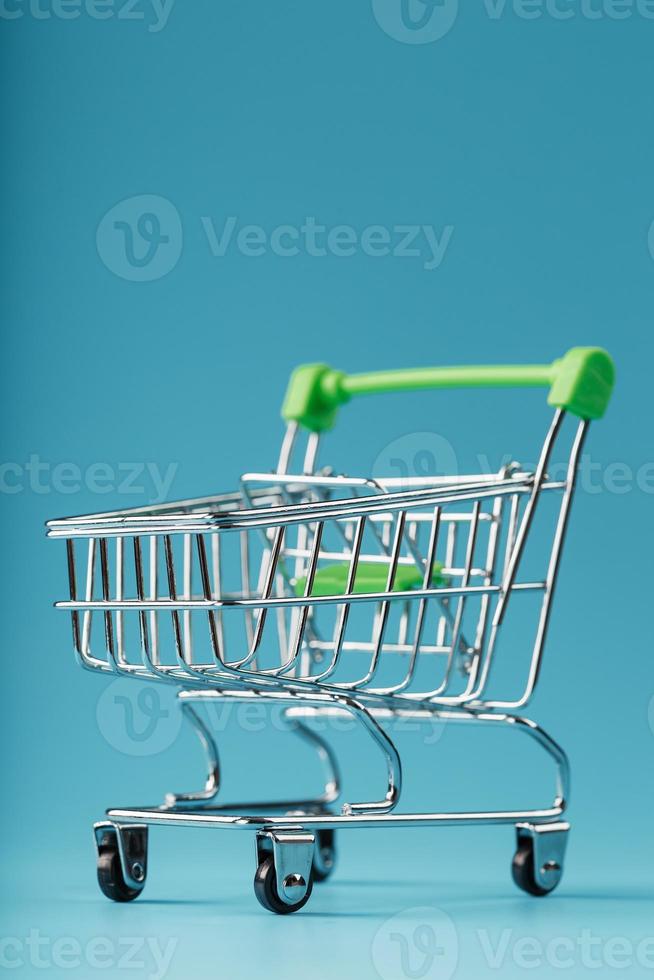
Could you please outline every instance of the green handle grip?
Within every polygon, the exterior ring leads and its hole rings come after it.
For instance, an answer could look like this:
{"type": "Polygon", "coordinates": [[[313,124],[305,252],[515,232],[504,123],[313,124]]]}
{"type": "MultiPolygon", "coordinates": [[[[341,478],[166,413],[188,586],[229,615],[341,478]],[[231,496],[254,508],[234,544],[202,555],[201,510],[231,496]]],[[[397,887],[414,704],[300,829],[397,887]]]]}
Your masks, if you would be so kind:
{"type": "Polygon", "coordinates": [[[312,432],[326,431],[334,425],[339,407],[356,395],[408,390],[472,387],[549,387],[548,403],[569,411],[583,419],[598,419],[604,415],[613,389],[615,374],[614,364],[607,352],[599,348],[579,347],[571,350],[563,357],[548,365],[444,367],[392,370],[362,374],[348,375],[322,364],[300,366],[292,374],[282,410],[285,421],[295,421],[312,432]]]}

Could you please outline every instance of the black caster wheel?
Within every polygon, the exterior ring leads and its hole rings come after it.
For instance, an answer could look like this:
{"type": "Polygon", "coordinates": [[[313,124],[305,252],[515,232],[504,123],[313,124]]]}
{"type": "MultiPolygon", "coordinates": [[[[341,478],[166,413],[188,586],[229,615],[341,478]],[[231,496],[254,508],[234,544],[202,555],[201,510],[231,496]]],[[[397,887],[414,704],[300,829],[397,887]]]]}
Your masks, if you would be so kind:
{"type": "Polygon", "coordinates": [[[332,873],[336,863],[335,834],[334,830],[330,829],[317,831],[312,871],[312,878],[315,883],[319,883],[328,879],[332,873]]]}
{"type": "MultiPolygon", "coordinates": [[[[117,834],[115,830],[108,829],[103,832],[98,841],[97,877],[100,889],[106,897],[113,901],[122,903],[134,901],[142,893],[146,879],[146,869],[145,854],[134,857],[131,846],[134,842],[128,833],[125,837],[124,842],[126,846],[126,857],[130,865],[132,878],[130,882],[126,881],[122,868],[120,859],[117,834]]],[[[139,843],[142,849],[143,842],[140,838],[139,843]]]]}
{"type": "Polygon", "coordinates": [[[293,904],[288,904],[279,896],[276,879],[276,871],[273,856],[267,856],[259,865],[254,880],[254,888],[255,894],[260,904],[269,911],[278,914],[288,914],[298,911],[307,903],[311,895],[313,883],[312,877],[308,883],[304,896],[293,904]]]}
{"type": "Polygon", "coordinates": [[[522,840],[513,858],[512,869],[512,876],[515,883],[521,890],[532,896],[541,897],[551,893],[556,887],[561,879],[562,869],[552,861],[544,866],[545,876],[547,880],[547,884],[542,883],[543,874],[540,881],[536,879],[535,850],[533,841],[522,840]]]}

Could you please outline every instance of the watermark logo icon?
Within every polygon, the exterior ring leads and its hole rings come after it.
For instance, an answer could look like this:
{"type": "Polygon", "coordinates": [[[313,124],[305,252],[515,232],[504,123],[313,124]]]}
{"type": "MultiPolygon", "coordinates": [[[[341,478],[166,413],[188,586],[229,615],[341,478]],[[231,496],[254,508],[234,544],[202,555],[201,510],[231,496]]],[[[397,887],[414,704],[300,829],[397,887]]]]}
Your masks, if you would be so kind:
{"type": "Polygon", "coordinates": [[[373,464],[372,473],[374,479],[382,480],[389,478],[400,481],[400,488],[409,487],[412,479],[445,476],[455,476],[458,472],[458,462],[456,453],[451,443],[444,437],[434,432],[426,431],[409,433],[390,442],[378,455],[373,464]]]}
{"type": "Polygon", "coordinates": [[[651,732],[654,734],[654,694],[650,700],[648,706],[648,721],[651,732]]]}
{"type": "Polygon", "coordinates": [[[385,922],[378,930],[373,940],[371,953],[373,965],[382,980],[397,980],[402,977],[408,980],[450,980],[456,971],[459,957],[458,935],[452,919],[442,910],[434,907],[419,907],[405,910],[385,922]]]}
{"type": "Polygon", "coordinates": [[[453,27],[458,14],[459,0],[372,0],[373,13],[380,27],[393,39],[406,44],[425,44],[434,42],[444,37],[453,27]]]}
{"type": "Polygon", "coordinates": [[[653,220],[649,228],[648,237],[648,244],[650,255],[654,261],[654,222],[653,220]]]}
{"type": "Polygon", "coordinates": [[[98,701],[96,716],[99,728],[104,738],[112,747],[125,754],[142,757],[155,755],[166,750],[175,742],[181,727],[182,715],[174,693],[170,688],[160,685],[142,683],[130,678],[119,678],[106,687],[98,701]]]}
{"type": "Polygon", "coordinates": [[[176,208],[168,199],[155,195],[139,195],[122,201],[110,209],[101,220],[97,230],[96,241],[98,253],[105,266],[116,275],[126,280],[137,282],[149,282],[163,278],[175,268],[181,255],[183,240],[182,221],[176,208]]]}

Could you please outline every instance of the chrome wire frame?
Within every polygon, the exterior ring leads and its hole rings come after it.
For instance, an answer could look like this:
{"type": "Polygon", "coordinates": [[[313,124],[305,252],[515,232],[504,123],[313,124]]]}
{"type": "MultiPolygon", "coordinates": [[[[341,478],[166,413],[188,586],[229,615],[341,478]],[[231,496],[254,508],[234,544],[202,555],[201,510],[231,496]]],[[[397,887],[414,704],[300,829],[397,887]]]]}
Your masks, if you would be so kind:
{"type": "Polygon", "coordinates": [[[280,691],[254,691],[183,690],[179,695],[183,710],[196,729],[207,754],[209,773],[205,790],[195,793],[167,795],[162,806],[108,809],[107,816],[118,825],[147,823],[179,826],[248,828],[258,830],[314,831],[344,827],[371,828],[375,826],[456,826],[476,824],[506,825],[527,822],[538,825],[559,823],[568,803],[570,779],[568,759],[562,748],[539,726],[529,719],[506,713],[477,711],[470,709],[437,709],[431,706],[399,709],[379,708],[369,710],[360,702],[346,695],[316,694],[307,697],[280,691]],[[551,804],[539,808],[487,811],[394,813],[401,795],[402,779],[401,760],[391,738],[381,724],[406,719],[434,724],[471,723],[522,732],[545,751],[555,765],[555,793],[551,804]],[[287,706],[284,715],[290,731],[296,733],[316,750],[325,774],[324,792],[307,800],[281,800],[270,802],[241,802],[219,805],[215,803],[220,789],[217,748],[193,706],[231,699],[242,702],[258,702],[262,699],[287,706]],[[326,718],[349,713],[362,724],[382,753],[386,769],[385,794],[377,801],[343,803],[338,813],[333,807],[341,792],[340,776],[335,756],[325,741],[307,725],[313,717],[326,718]]]}
{"type": "Polygon", "coordinates": [[[494,475],[375,481],[316,472],[319,438],[310,435],[300,473],[289,472],[299,433],[295,423],[288,426],[276,472],[244,475],[238,492],[158,506],[50,521],[48,535],[66,539],[70,598],[56,604],[71,613],[75,653],[80,665],[91,671],[175,684],[185,715],[194,726],[209,759],[206,788],[196,793],[170,795],[161,807],[107,811],[115,821],[290,827],[287,810],[302,811],[302,828],[332,828],[343,824],[484,823],[546,822],[559,820],[568,796],[568,766],[564,751],[534,722],[510,712],[522,709],[532,697],[539,674],[559,565],[587,423],[579,422],[569,452],[564,480],[549,479],[548,470],[566,413],[555,411],[534,473],[512,464],[494,475]],[[557,769],[557,790],[553,804],[540,810],[395,815],[401,787],[401,760],[381,721],[408,718],[509,726],[526,732],[550,755],[557,769]],[[222,698],[283,702],[291,728],[314,747],[327,770],[324,792],[312,801],[215,807],[220,782],[217,746],[193,705],[222,698]],[[345,804],[339,816],[328,809],[341,792],[336,762],[328,745],[306,724],[314,715],[354,714],[385,756],[388,780],[385,796],[378,801],[345,804]],[[491,693],[491,679],[500,671],[500,637],[510,605],[528,594],[537,598],[536,632],[518,693],[501,697],[491,693]],[[542,498],[554,499],[555,521],[542,571],[534,576],[520,574],[542,498]],[[374,587],[364,591],[356,575],[379,568],[374,587]],[[337,565],[343,587],[331,592],[322,585],[337,565]],[[103,627],[102,652],[91,648],[97,618],[103,627]],[[77,553],[86,545],[85,562],[77,553]]]}

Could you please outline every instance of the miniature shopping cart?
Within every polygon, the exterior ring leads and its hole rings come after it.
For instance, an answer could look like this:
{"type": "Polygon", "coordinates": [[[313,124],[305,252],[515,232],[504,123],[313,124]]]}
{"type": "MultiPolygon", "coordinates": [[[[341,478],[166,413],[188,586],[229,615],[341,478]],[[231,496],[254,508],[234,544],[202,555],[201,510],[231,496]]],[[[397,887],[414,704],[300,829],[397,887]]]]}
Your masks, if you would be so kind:
{"type": "Polygon", "coordinates": [[[518,834],[512,874],[518,886],[534,896],[550,893],[561,879],[569,825],[562,820],[568,796],[569,770],[565,753],[543,729],[519,713],[532,696],[539,675],[552,600],[587,423],[605,414],[615,375],[610,357],[598,348],[576,348],[549,366],[433,368],[350,375],[319,365],[302,366],[293,373],[282,413],[288,425],[275,472],[245,474],[236,493],[49,522],[48,536],[66,539],[70,598],[56,604],[71,613],[75,654],[81,666],[103,674],[176,686],[180,708],[195,730],[209,760],[206,787],[195,793],[168,795],[160,806],[113,809],[95,827],[100,888],[109,898],[123,902],[136,898],[145,887],[149,825],[248,829],[256,838],[255,894],[264,907],[279,914],[297,911],[308,901],[314,883],[327,878],[335,863],[335,832],[339,829],[482,824],[515,825],[518,834]],[[554,413],[534,468],[509,463],[492,475],[350,478],[317,467],[320,435],[332,427],[341,406],[356,394],[468,386],[547,386],[554,413]],[[392,737],[394,719],[508,728],[535,740],[555,763],[556,789],[552,804],[539,809],[409,813],[400,811],[401,761],[392,737]],[[313,799],[229,806],[218,802],[220,777],[217,745],[206,716],[208,706],[227,701],[277,705],[287,730],[308,743],[325,773],[324,790],[313,799]],[[380,751],[385,763],[385,791],[379,799],[339,803],[341,784],[335,753],[315,721],[346,714],[355,718],[380,751]],[[506,633],[511,619],[517,623],[518,637],[506,633]]]}

